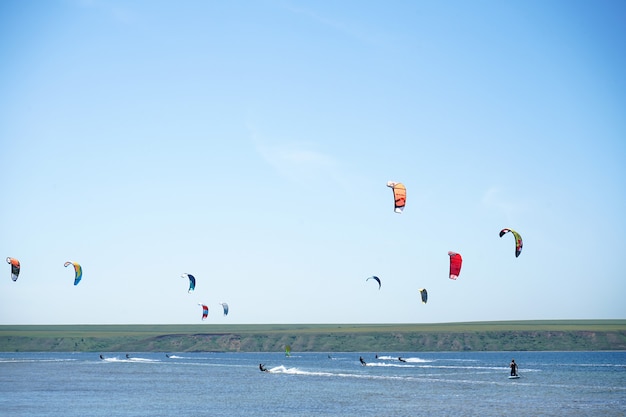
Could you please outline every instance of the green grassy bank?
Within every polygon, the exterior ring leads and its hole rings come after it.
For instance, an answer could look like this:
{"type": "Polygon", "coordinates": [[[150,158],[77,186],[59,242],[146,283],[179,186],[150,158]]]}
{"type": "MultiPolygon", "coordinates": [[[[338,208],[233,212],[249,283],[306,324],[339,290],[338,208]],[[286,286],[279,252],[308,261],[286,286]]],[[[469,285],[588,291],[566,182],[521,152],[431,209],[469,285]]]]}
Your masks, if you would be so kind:
{"type": "Polygon", "coordinates": [[[256,325],[57,325],[0,326],[0,351],[75,351],[98,352],[126,351],[135,352],[159,351],[168,352],[199,351],[282,351],[288,343],[294,351],[348,352],[353,351],[462,351],[591,350],[626,350],[626,320],[559,320],[555,321],[518,321],[418,324],[278,324],[256,325]]]}

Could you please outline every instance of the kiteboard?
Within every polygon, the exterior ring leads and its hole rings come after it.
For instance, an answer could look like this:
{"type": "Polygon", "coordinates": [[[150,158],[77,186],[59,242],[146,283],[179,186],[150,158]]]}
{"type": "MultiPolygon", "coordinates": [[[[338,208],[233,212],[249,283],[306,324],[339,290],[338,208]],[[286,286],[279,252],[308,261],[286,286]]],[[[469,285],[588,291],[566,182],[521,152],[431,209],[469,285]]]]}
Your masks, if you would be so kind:
{"type": "Polygon", "coordinates": [[[512,375],[507,378],[511,379],[518,379],[521,377],[518,375],[512,375]]]}

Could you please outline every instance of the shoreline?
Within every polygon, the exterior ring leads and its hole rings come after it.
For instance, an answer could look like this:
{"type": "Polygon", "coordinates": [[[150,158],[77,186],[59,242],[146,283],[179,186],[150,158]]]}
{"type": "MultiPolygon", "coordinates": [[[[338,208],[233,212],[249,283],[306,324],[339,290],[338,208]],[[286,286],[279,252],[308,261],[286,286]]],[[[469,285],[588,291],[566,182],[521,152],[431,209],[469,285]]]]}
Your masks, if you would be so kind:
{"type": "Polygon", "coordinates": [[[396,351],[418,352],[423,351],[577,351],[626,350],[626,319],[608,320],[543,320],[410,324],[186,324],[160,325],[0,325],[0,352],[65,351],[70,352],[123,351],[146,352],[262,352],[283,351],[286,345],[290,345],[294,351],[307,352],[396,351]]]}

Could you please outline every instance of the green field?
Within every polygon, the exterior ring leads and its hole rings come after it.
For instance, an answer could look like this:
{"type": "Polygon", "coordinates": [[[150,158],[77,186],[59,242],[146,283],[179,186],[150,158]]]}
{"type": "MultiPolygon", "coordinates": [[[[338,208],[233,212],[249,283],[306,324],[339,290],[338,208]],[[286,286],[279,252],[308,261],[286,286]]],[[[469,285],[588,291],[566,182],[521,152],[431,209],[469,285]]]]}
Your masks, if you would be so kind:
{"type": "Polygon", "coordinates": [[[348,352],[353,351],[506,351],[544,350],[626,350],[626,320],[558,320],[554,321],[518,321],[418,324],[277,324],[255,325],[56,325],[0,326],[0,351],[78,351],[95,352],[130,351],[134,352],[149,351],[178,352],[189,351],[246,351],[251,352],[282,351],[288,343],[294,351],[348,352]]]}

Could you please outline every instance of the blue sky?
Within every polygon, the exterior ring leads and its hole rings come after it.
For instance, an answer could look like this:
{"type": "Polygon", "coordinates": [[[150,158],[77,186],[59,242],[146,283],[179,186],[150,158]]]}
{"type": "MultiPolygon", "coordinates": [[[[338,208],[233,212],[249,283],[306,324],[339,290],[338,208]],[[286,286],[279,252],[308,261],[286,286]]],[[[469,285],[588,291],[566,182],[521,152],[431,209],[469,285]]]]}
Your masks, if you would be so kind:
{"type": "Polygon", "coordinates": [[[626,318],[626,274],[622,266],[626,205],[626,5],[619,1],[469,1],[314,2],[272,1],[66,1],[0,2],[0,130],[3,194],[0,254],[20,259],[23,268],[18,282],[11,282],[9,264],[0,283],[0,324],[201,323],[200,301],[210,307],[207,323],[421,323],[494,320],[626,318]],[[404,182],[408,191],[405,213],[395,215],[389,181],[404,182]],[[461,253],[465,262],[458,281],[448,279],[448,250],[461,253]],[[523,253],[515,259],[513,236],[497,237],[503,227],[516,229],[524,238],[523,253]],[[76,287],[66,261],[78,261],[84,268],[83,281],[76,287]],[[189,295],[182,272],[197,276],[197,289],[189,295]],[[420,303],[418,288],[429,290],[429,304],[420,303]],[[230,303],[230,316],[221,315],[220,301],[230,303]],[[381,277],[382,289],[366,279],[371,274],[381,277]]]}

